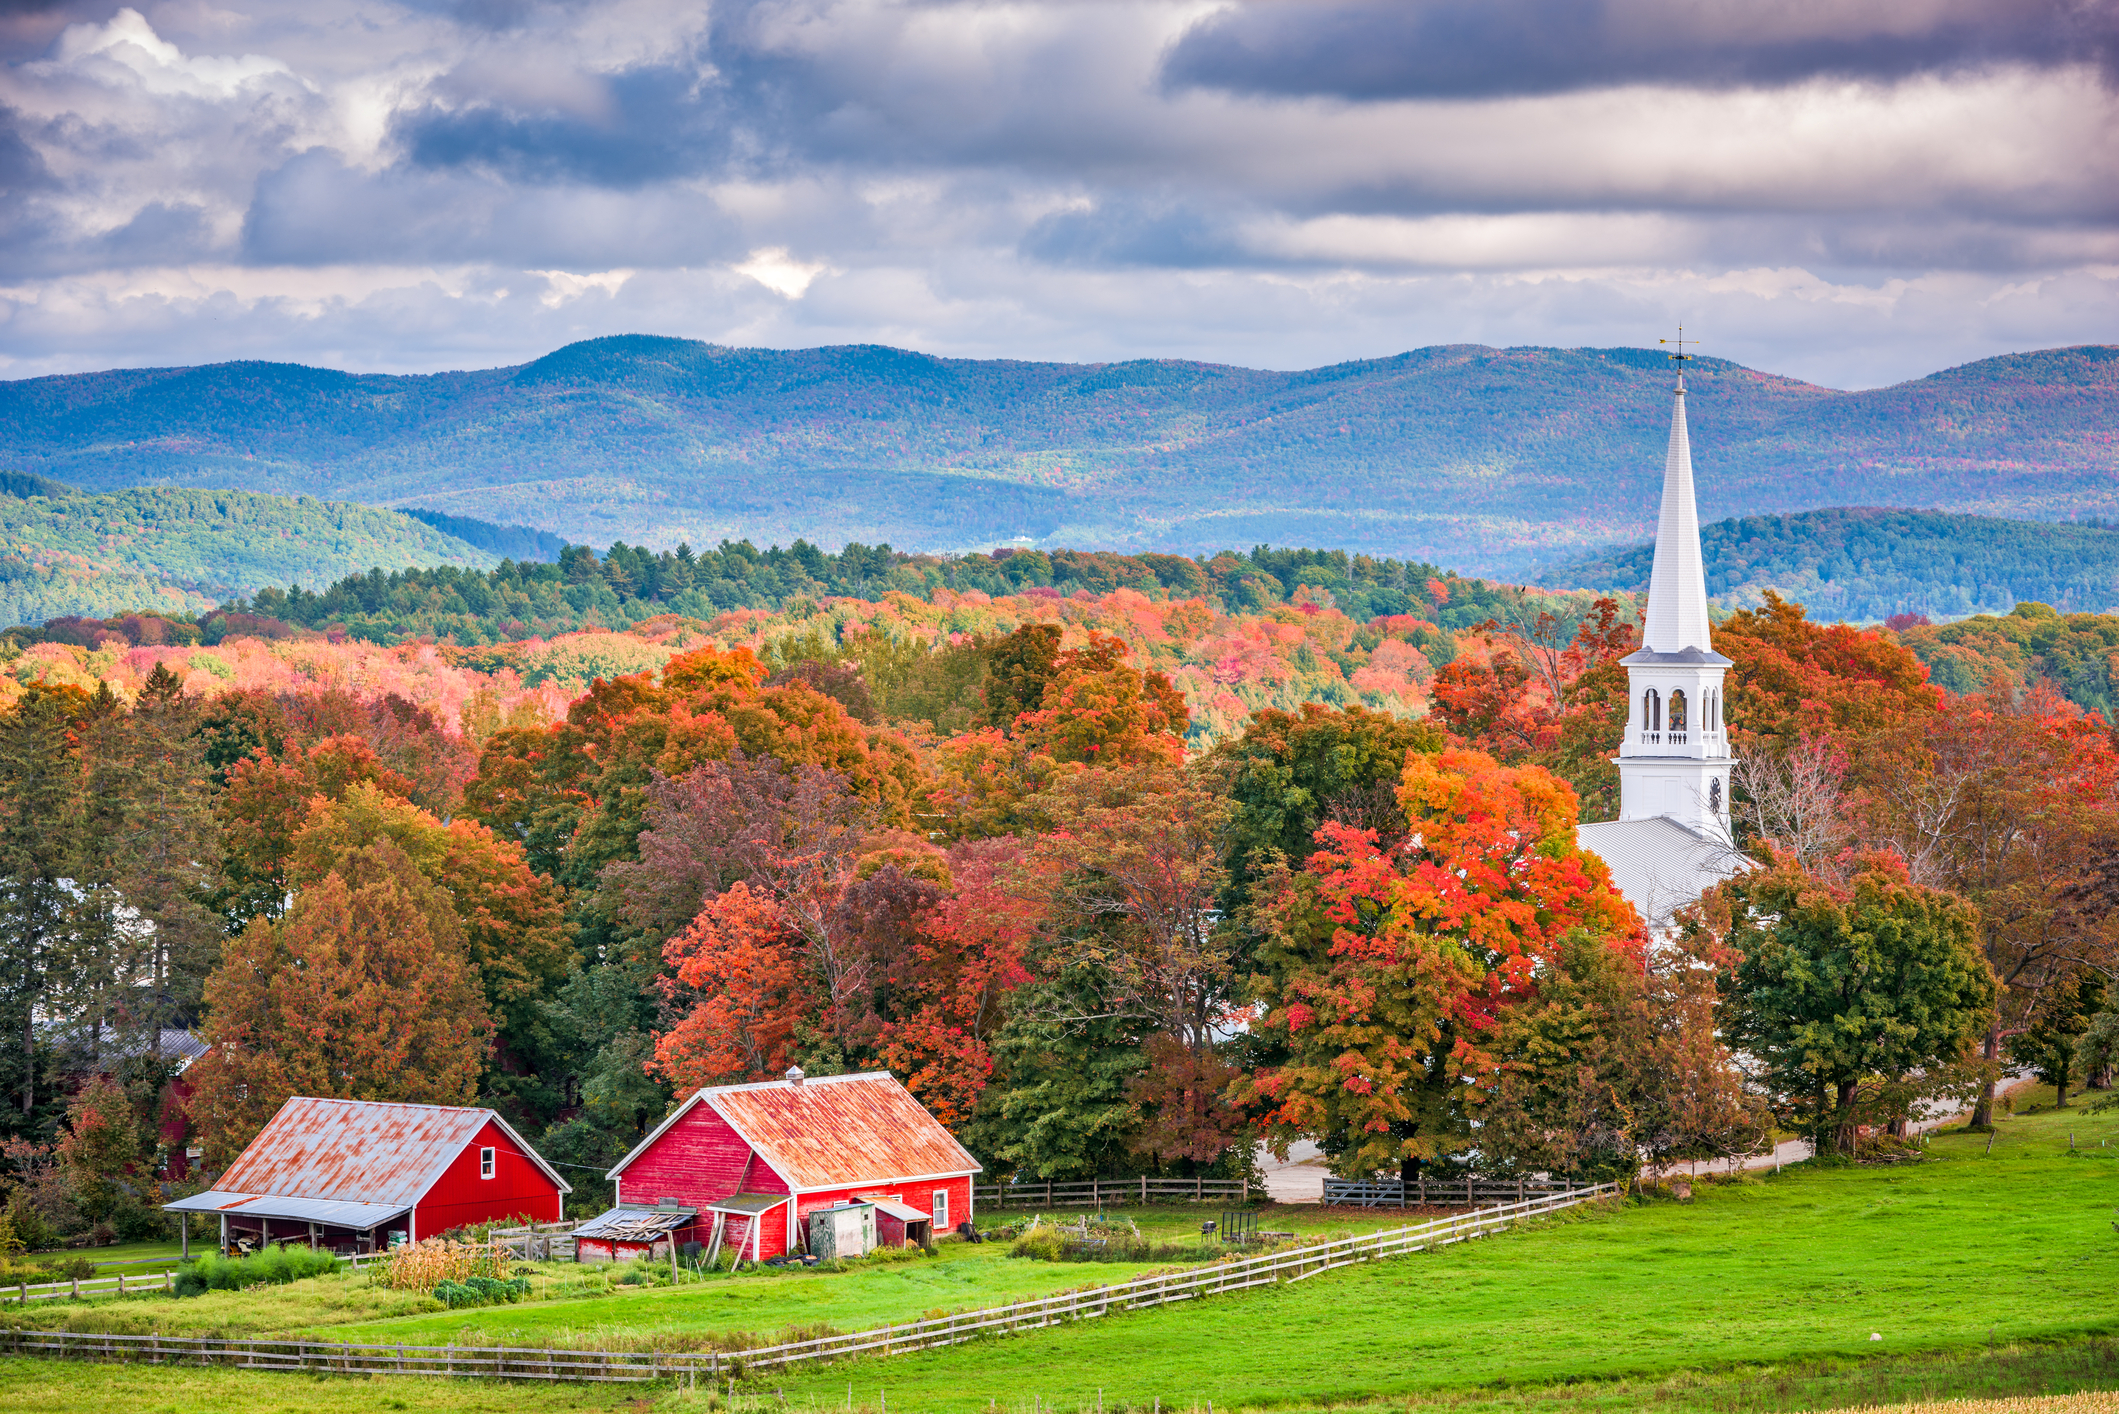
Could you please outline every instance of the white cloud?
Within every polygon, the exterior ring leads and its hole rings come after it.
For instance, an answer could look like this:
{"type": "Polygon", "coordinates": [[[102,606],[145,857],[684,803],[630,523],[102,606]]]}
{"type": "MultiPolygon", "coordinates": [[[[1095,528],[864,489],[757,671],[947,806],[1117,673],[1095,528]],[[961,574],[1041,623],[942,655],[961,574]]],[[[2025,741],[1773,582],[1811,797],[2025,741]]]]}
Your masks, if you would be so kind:
{"type": "Polygon", "coordinates": [[[579,274],[555,270],[535,270],[526,272],[546,280],[548,288],[539,301],[547,308],[554,308],[580,297],[593,289],[614,297],[636,272],[631,269],[617,269],[589,274],[579,274]]]}
{"type": "Polygon", "coordinates": [[[804,262],[795,260],[784,247],[766,247],[752,251],[747,260],[731,267],[735,272],[746,275],[789,300],[801,299],[815,278],[832,269],[826,262],[804,262]]]}

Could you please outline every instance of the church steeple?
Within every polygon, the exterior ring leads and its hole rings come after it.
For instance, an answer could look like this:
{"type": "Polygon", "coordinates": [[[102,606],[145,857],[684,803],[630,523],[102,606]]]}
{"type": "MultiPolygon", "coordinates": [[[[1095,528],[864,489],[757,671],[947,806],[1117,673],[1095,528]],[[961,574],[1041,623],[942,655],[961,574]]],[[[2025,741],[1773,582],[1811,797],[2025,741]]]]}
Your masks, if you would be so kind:
{"type": "Polygon", "coordinates": [[[1700,838],[1725,842],[1730,838],[1728,779],[1731,761],[1722,713],[1724,679],[1731,660],[1713,651],[1685,404],[1686,394],[1681,362],[1665,462],[1661,503],[1641,648],[1622,661],[1629,678],[1630,713],[1619,755],[1622,821],[1668,818],[1700,838]]]}
{"type": "Polygon", "coordinates": [[[1643,646],[1656,653],[1677,653],[1687,649],[1711,649],[1710,625],[1686,415],[1685,389],[1681,370],[1674,397],[1654,558],[1643,628],[1643,646]]]}

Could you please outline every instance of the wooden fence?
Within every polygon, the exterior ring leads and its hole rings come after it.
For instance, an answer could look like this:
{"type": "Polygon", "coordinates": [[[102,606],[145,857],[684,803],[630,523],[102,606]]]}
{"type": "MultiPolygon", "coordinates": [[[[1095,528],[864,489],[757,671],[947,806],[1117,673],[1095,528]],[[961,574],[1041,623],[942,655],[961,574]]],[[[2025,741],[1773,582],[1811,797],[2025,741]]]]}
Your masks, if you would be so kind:
{"type": "Polygon", "coordinates": [[[1462,1203],[1471,1207],[1483,1201],[1523,1202],[1535,1195],[1569,1191],[1569,1184],[1560,1180],[1538,1179],[1499,1180],[1471,1177],[1449,1180],[1423,1178],[1410,1185],[1400,1180],[1353,1181],[1330,1178],[1325,1179],[1323,1204],[1371,1207],[1462,1203]]]}
{"type": "Polygon", "coordinates": [[[163,1272],[129,1276],[120,1272],[112,1276],[61,1280],[47,1283],[19,1283],[13,1288],[0,1288],[0,1302],[12,1295],[17,1304],[24,1305],[35,1300],[74,1299],[86,1295],[123,1295],[173,1291],[174,1271],[163,1272]]]}
{"type": "Polygon", "coordinates": [[[1134,1178],[1106,1178],[1072,1183],[1024,1182],[974,1186],[975,1204],[997,1207],[1102,1207],[1108,1204],[1167,1202],[1250,1201],[1248,1180],[1225,1180],[1152,1178],[1143,1176],[1134,1178]]]}
{"type": "Polygon", "coordinates": [[[121,1361],[176,1362],[336,1374],[393,1374],[596,1382],[631,1382],[733,1378],[797,1364],[867,1355],[897,1355],[1285,1282],[1301,1281],[1333,1269],[1482,1237],[1522,1220],[1607,1197],[1618,1190],[1609,1184],[1560,1192],[1361,1236],[1334,1240],[1007,1305],[863,1331],[731,1352],[616,1352],[509,1347],[359,1345],[300,1341],[248,1341],[20,1330],[7,1333],[0,1346],[14,1353],[121,1361]]]}

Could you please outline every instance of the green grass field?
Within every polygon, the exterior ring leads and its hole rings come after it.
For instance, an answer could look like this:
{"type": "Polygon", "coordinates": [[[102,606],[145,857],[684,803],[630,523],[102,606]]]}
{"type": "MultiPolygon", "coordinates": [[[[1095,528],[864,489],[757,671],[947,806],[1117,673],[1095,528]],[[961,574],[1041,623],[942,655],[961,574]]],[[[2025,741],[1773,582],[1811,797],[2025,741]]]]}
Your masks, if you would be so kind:
{"type": "MultiPolygon", "coordinates": [[[[2119,1387],[2119,1115],[2046,1110],[2005,1120],[1989,1155],[1983,1136],[1940,1136],[1927,1163],[1886,1168],[1792,1168],[1781,1175],[1702,1187],[1694,1203],[1629,1203],[1525,1226],[1504,1236],[1328,1274],[1309,1281],[920,1355],[769,1374],[738,1401],[741,1408],[832,1411],[855,1408],[929,1414],[979,1410],[1206,1409],[1430,1408],[1463,1411],[1767,1410],[2119,1387]]],[[[940,1258],[837,1275],[787,1274],[462,1312],[414,1312],[384,1320],[348,1311],[307,1325],[312,1338],[542,1342],[599,1333],[613,1344],[685,1344],[707,1332],[861,1325],[1124,1277],[1131,1267],[1017,1262],[990,1246],[950,1246],[940,1258]]],[[[389,1408],[439,1411],[718,1407],[705,1392],[438,1385],[0,1361],[0,1410],[389,1408]]],[[[1304,1215],[1310,1231],[1384,1225],[1390,1218],[1304,1215]]],[[[1197,1210],[1157,1215],[1157,1229],[1196,1231],[1197,1210]]],[[[200,1304],[141,1299],[122,1308],[126,1317],[200,1304]]],[[[113,1302],[73,1306],[67,1324],[119,1306],[113,1302]]]]}
{"type": "Polygon", "coordinates": [[[970,1411],[1038,1398],[1059,1407],[1154,1407],[1315,1406],[1502,1386],[1664,1378],[1689,1370],[1973,1349],[1988,1343],[2077,1339],[2119,1332],[2119,1146],[2119,1114],[2044,1113],[2007,1120],[1990,1156],[1976,1135],[1938,1137],[1933,1162],[1889,1168],[1795,1168],[1780,1176],[1703,1188],[1696,1202],[1629,1205],[1528,1226],[1515,1233],[1262,1291],[931,1353],[788,1376],[783,1385],[796,1404],[842,1404],[847,1381],[918,1411],[970,1411]]]}
{"type": "MultiPolygon", "coordinates": [[[[218,1292],[183,1300],[160,1296],[37,1303],[26,1309],[0,1305],[0,1328],[22,1325],[117,1333],[301,1338],[396,1344],[501,1344],[618,1349],[738,1348],[824,1328],[851,1330],[1034,1297],[1164,1269],[1171,1263],[1049,1263],[1009,1258],[1006,1242],[973,1245],[951,1240],[941,1243],[934,1258],[860,1265],[844,1273],[771,1268],[685,1279],[681,1285],[611,1286],[607,1269],[566,1264],[521,1264],[516,1269],[538,1271],[530,1299],[511,1305],[450,1311],[418,1292],[393,1292],[351,1272],[252,1292],[218,1292]]],[[[1399,1225],[1405,1215],[1291,1207],[1274,1210],[1270,1224],[1310,1240],[1399,1225]]],[[[1142,1234],[1156,1241],[1193,1240],[1198,1261],[1211,1260],[1216,1248],[1198,1245],[1202,1208],[1133,1210],[1142,1234]]]]}

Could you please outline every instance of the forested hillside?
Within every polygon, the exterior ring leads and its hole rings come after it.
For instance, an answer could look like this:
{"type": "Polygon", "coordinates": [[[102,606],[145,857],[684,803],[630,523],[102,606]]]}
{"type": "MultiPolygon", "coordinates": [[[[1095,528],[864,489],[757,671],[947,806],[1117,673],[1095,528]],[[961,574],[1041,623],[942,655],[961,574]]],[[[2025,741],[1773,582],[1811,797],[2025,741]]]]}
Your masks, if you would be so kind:
{"type": "Polygon", "coordinates": [[[1296,599],[1337,607],[1356,621],[1409,613],[1436,614],[1447,628],[1467,627],[1493,615],[1516,591],[1422,564],[1347,555],[1344,551],[1255,549],[1247,555],[1226,551],[1210,559],[1103,552],[1002,550],[971,556],[916,555],[852,543],[833,555],[799,540],[791,547],[760,550],[744,541],[695,552],[688,546],[658,553],[618,543],[600,557],[584,546],[568,547],[557,564],[507,563],[488,573],[447,567],[352,575],[319,591],[266,590],[230,608],[386,644],[423,636],[468,645],[635,623],[673,613],[704,620],[736,609],[804,613],[830,598],[881,599],[904,594],[924,601],[940,594],[1067,599],[1127,589],[1159,599],[1205,597],[1219,611],[1241,614],[1296,599]]]}
{"type": "MultiPolygon", "coordinates": [[[[2019,601],[2046,602],[2067,611],[2119,609],[2119,531],[2099,522],[2080,524],[2033,522],[1898,509],[1837,508],[1791,515],[1742,517],[1702,527],[1702,544],[1709,594],[1727,607],[1757,607],[1768,589],[1804,604],[1812,618],[1878,622],[1904,612],[1942,620],[1982,612],[2007,614],[2019,601]]],[[[1541,576],[1547,586],[1645,591],[1653,561],[1652,543],[1616,553],[1577,561],[1541,576]]]]}
{"type": "MultiPolygon", "coordinates": [[[[1760,867],[1721,894],[1721,937],[1645,951],[1638,917],[1576,838],[1577,817],[1607,818],[1634,631],[1617,604],[1435,578],[1410,611],[1357,620],[1295,566],[1230,556],[1219,583],[1283,582],[1284,600],[1233,611],[1221,595],[1043,586],[835,596],[502,644],[368,643],[231,608],[202,624],[136,615],[0,639],[0,840],[23,887],[0,902],[10,987],[0,990],[0,1185],[19,1240],[155,1233],[157,1197],[202,1187],[291,1092],[495,1105],[559,1163],[608,1165],[696,1085],[887,1068],[998,1174],[1241,1173],[1260,1139],[1315,1139],[1345,1175],[1426,1165],[1623,1178],[1641,1164],[1747,1152],[1772,1125],[1849,1150],[1929,1097],[1976,1090],[1982,1037],[2036,1068],[2091,1023],[2082,979],[2114,956],[2104,933],[1972,925],[1991,901],[2044,921],[2107,867],[2119,819],[2119,764],[2106,726],[2049,694],[1945,695],[1892,632],[1813,623],[1781,601],[1724,621],[1715,641],[1736,663],[1727,720],[1746,767],[1734,823],[1760,867]],[[1765,953],[1827,966],[1854,927],[1887,952],[1878,983],[1814,1006],[1744,963],[1765,953]],[[1820,1056],[1807,1037],[1859,1015],[1896,1017],[1892,1056],[1820,1056]],[[182,1077],[141,1037],[196,1026],[211,1047],[182,1077]],[[1347,1058],[1409,1078],[1381,1096],[1344,1086],[1347,1058]],[[1409,1093],[1420,1101],[1418,1135],[1393,1129],[1409,1093]]],[[[2030,608],[2024,646],[2056,653],[2030,608]]]]}
{"type": "MultiPolygon", "coordinates": [[[[1646,532],[1654,514],[1669,407],[1669,366],[1652,351],[1444,347],[1290,374],[1172,361],[1093,365],[951,360],[873,346],[777,352],[628,335],[576,344],[522,367],[400,378],[254,363],[62,376],[0,384],[0,462],[100,489],[167,480],[345,497],[516,522],[581,542],[890,542],[938,551],[1013,544],[1211,553],[1228,544],[1319,544],[1509,574],[1646,532]]],[[[1703,506],[1713,516],[1781,513],[1852,501],[2047,518],[2119,511],[2119,452],[2109,435],[2119,403],[2119,348],[2092,346],[1991,359],[1888,389],[1845,394],[1706,358],[1692,365],[1690,406],[1703,506]]]]}
{"type": "Polygon", "coordinates": [[[235,492],[154,487],[95,494],[25,477],[14,494],[0,494],[0,620],[15,626],[68,615],[106,615],[127,610],[192,613],[272,585],[325,582],[372,567],[456,566],[477,570],[495,565],[500,557],[403,515],[358,504],[235,492]]]}

